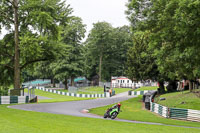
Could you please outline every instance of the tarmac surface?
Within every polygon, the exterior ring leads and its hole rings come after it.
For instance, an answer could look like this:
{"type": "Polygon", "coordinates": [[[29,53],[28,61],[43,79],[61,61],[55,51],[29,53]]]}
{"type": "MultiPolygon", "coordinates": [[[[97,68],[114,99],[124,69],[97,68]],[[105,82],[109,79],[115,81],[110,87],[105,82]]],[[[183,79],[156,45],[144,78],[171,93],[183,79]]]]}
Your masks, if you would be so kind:
{"type": "MultiPolygon", "coordinates": [[[[116,95],[110,98],[101,98],[89,100],[75,101],[64,102],[54,103],[50,103],[32,104],[25,104],[9,106],[9,108],[11,108],[29,111],[43,112],[57,114],[72,115],[70,116],[86,117],[93,118],[104,119],[103,116],[100,116],[93,114],[88,113],[88,110],[92,108],[95,108],[104,106],[120,102],[134,97],[136,96],[128,96],[128,92],[124,92],[116,95]]],[[[154,125],[160,125],[178,127],[191,128],[195,128],[200,129],[200,128],[196,127],[179,126],[173,125],[169,125],[160,123],[146,122],[136,121],[120,119],[116,118],[115,121],[120,121],[124,122],[137,123],[147,124],[154,125]]],[[[108,119],[106,120],[110,120],[112,119],[108,119]]],[[[102,114],[104,113],[103,111],[102,114]]]]}
{"type": "Polygon", "coordinates": [[[128,93],[126,92],[124,93],[118,94],[110,98],[101,98],[89,100],[75,101],[66,102],[50,103],[31,104],[26,104],[10,106],[10,108],[13,108],[23,110],[40,112],[44,112],[56,114],[60,114],[76,116],[85,117],[98,118],[102,118],[102,116],[99,116],[86,113],[87,112],[86,110],[88,109],[100,107],[116,103],[135,97],[133,96],[128,96],[128,93]]]}

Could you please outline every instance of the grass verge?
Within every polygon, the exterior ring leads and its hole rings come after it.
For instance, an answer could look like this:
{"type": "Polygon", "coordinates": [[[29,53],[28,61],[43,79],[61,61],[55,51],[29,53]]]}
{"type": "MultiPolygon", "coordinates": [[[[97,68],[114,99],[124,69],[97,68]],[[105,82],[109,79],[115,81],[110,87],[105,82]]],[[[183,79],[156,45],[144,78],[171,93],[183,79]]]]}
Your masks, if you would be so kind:
{"type": "Polygon", "coordinates": [[[158,87],[156,86],[146,86],[139,88],[134,90],[134,91],[138,91],[151,90],[157,90],[158,87]]]}
{"type": "MultiPolygon", "coordinates": [[[[79,89],[77,93],[80,94],[103,94],[104,92],[104,88],[102,87],[85,87],[87,88],[83,88],[79,89]]],[[[115,94],[117,94],[129,91],[130,90],[132,89],[128,88],[114,88],[115,92],[115,94]]],[[[68,92],[68,90],[59,90],[63,92],[68,92]]]]}
{"type": "MultiPolygon", "coordinates": [[[[151,112],[144,109],[143,108],[141,100],[142,98],[141,96],[139,97],[133,98],[126,101],[121,102],[122,106],[121,110],[123,111],[118,116],[118,118],[122,119],[133,120],[140,121],[151,122],[167,124],[172,125],[187,126],[196,127],[200,127],[200,123],[196,122],[192,122],[176,120],[168,119],[162,117],[157,115],[157,114],[151,112]]],[[[112,105],[98,108],[91,109],[90,112],[96,114],[104,116],[103,115],[103,114],[107,108],[112,107],[110,106],[112,105]]]]}
{"type": "Polygon", "coordinates": [[[51,114],[47,113],[43,113],[28,111],[24,111],[13,109],[7,108],[6,105],[0,105],[0,133],[121,133],[134,133],[132,132],[141,133],[195,133],[199,133],[200,129],[193,129],[178,127],[173,127],[157,125],[136,124],[134,123],[121,122],[108,120],[97,119],[81,117],[77,117],[64,115],[51,114]]]}
{"type": "Polygon", "coordinates": [[[117,94],[125,92],[132,90],[133,89],[127,88],[114,88],[115,92],[115,94],[117,94]]]}
{"type": "Polygon", "coordinates": [[[179,92],[169,93],[159,96],[161,97],[156,98],[156,102],[160,104],[168,107],[181,108],[189,109],[200,110],[200,98],[196,95],[193,93],[188,92],[190,91],[185,91],[183,92],[179,92]],[[160,101],[159,99],[162,98],[166,98],[166,100],[160,101]]]}
{"type": "MultiPolygon", "coordinates": [[[[83,98],[68,96],[56,94],[52,93],[39,90],[35,89],[35,95],[46,97],[51,98],[53,99],[39,99],[38,102],[41,103],[45,103],[60,102],[71,101],[82,100],[93,99],[91,98],[83,98]]],[[[28,92],[26,89],[25,92],[28,92]]]]}

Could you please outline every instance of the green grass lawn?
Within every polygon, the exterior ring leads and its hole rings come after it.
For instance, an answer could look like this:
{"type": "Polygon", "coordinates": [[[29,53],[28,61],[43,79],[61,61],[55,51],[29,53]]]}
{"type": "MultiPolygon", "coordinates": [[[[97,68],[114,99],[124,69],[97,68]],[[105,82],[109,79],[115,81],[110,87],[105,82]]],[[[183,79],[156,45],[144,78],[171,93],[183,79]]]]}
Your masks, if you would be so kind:
{"type": "MultiPolygon", "coordinates": [[[[196,127],[200,127],[200,123],[194,122],[183,121],[177,120],[167,119],[157,115],[157,114],[151,112],[147,110],[143,109],[141,99],[142,99],[141,95],[140,97],[130,99],[126,101],[121,102],[122,106],[121,110],[123,111],[118,116],[118,118],[131,120],[142,121],[151,122],[167,124],[172,125],[192,126],[196,127]]],[[[109,106],[102,107],[98,108],[95,108],[90,110],[90,113],[98,114],[103,116],[104,113],[107,108],[111,107],[111,105],[109,106]]]]}
{"type": "MultiPolygon", "coordinates": [[[[87,87],[79,89],[77,93],[82,94],[103,94],[104,92],[104,88],[102,87],[87,87]]],[[[115,92],[115,94],[117,94],[131,90],[130,88],[114,88],[115,92]]],[[[59,91],[68,92],[68,90],[67,90],[61,90],[59,91]]]]}
{"type": "Polygon", "coordinates": [[[194,93],[190,93],[189,91],[185,91],[183,92],[179,92],[169,93],[162,95],[156,99],[156,102],[162,105],[169,107],[182,108],[189,109],[200,110],[200,98],[195,95],[194,93]],[[162,97],[166,98],[166,100],[160,101],[159,99],[162,97]]]}
{"type": "Polygon", "coordinates": [[[138,91],[151,90],[157,90],[158,87],[156,86],[146,86],[139,88],[134,90],[134,91],[138,91]]]}
{"type": "MultiPolygon", "coordinates": [[[[35,95],[46,97],[51,98],[53,99],[48,99],[42,100],[42,99],[40,100],[39,98],[38,102],[41,103],[46,103],[59,102],[70,101],[83,100],[92,99],[90,98],[83,98],[68,96],[61,95],[52,93],[39,90],[35,89],[35,95]]],[[[28,92],[26,88],[25,92],[28,92]]]]}
{"type": "Polygon", "coordinates": [[[28,111],[24,111],[13,109],[7,108],[6,105],[0,105],[0,133],[134,133],[188,133],[199,133],[200,129],[194,129],[178,127],[173,127],[157,125],[136,124],[134,123],[121,122],[109,120],[97,119],[81,117],[77,117],[71,116],[36,112],[28,111]]]}
{"type": "MultiPolygon", "coordinates": [[[[81,94],[103,94],[104,93],[104,89],[101,87],[86,87],[78,89],[78,92],[76,93],[81,94]]],[[[64,89],[61,90],[58,90],[64,92],[68,92],[68,90],[64,90],[66,89],[62,90],[64,89]]]]}
{"type": "Polygon", "coordinates": [[[128,88],[114,88],[115,92],[115,94],[123,93],[124,92],[128,92],[128,91],[133,89],[128,88]]]}
{"type": "MultiPolygon", "coordinates": [[[[83,98],[68,96],[61,95],[49,92],[42,91],[37,89],[35,89],[35,95],[46,97],[51,98],[53,99],[39,99],[38,102],[41,103],[45,103],[60,102],[69,101],[82,100],[95,99],[93,98],[83,98]]],[[[85,92],[79,93],[82,94],[92,94],[94,93],[91,92],[97,92],[95,93],[94,94],[102,94],[103,93],[100,93],[100,90],[104,89],[99,87],[95,87],[93,88],[88,89],[88,92],[87,93],[85,92]]],[[[125,88],[115,88],[116,93],[120,93],[125,92],[131,89],[125,88]]],[[[59,90],[62,91],[67,92],[67,90],[59,90]]],[[[28,92],[27,88],[26,90],[25,88],[25,92],[28,92]]]]}

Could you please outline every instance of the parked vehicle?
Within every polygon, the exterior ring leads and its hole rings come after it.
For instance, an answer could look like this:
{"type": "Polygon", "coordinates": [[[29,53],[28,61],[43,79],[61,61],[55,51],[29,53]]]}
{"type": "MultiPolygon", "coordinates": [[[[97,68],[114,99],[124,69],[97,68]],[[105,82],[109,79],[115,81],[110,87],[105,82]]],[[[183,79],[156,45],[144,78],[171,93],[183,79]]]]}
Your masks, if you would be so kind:
{"type": "Polygon", "coordinates": [[[117,116],[121,111],[120,109],[121,105],[119,102],[118,104],[110,108],[108,108],[104,115],[104,118],[108,118],[115,119],[117,116]]]}

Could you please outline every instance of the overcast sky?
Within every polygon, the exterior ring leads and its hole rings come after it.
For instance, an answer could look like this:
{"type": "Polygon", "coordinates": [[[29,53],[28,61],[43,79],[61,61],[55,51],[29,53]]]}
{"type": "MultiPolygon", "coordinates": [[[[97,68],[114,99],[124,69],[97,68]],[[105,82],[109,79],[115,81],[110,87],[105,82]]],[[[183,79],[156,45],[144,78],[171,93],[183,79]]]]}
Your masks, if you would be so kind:
{"type": "MultiPolygon", "coordinates": [[[[83,23],[87,25],[87,32],[89,32],[92,28],[92,24],[101,21],[105,21],[111,24],[113,25],[111,26],[117,27],[130,24],[126,18],[125,11],[127,9],[125,6],[125,5],[128,0],[67,0],[67,3],[65,4],[70,4],[74,11],[73,14],[74,15],[79,17],[82,18],[83,22],[83,23]]],[[[2,38],[5,33],[6,33],[4,29],[2,32],[2,34],[0,34],[0,38],[2,38]]]]}
{"type": "Polygon", "coordinates": [[[126,4],[128,0],[67,0],[67,4],[70,4],[74,11],[73,15],[77,16],[82,18],[83,22],[83,23],[87,25],[87,31],[89,32],[92,28],[92,24],[97,22],[100,21],[105,21],[111,24],[113,25],[111,26],[117,27],[125,25],[129,25],[129,23],[124,12],[127,9],[125,5],[126,4]]]}

